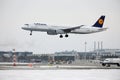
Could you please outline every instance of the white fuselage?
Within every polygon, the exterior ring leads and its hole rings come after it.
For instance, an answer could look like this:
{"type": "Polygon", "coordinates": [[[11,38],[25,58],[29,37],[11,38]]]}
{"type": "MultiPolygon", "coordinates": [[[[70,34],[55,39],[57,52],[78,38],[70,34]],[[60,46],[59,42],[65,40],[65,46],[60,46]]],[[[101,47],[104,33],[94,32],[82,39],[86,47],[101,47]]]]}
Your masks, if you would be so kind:
{"type": "MultiPolygon", "coordinates": [[[[45,32],[56,31],[60,30],[63,32],[59,33],[55,33],[58,34],[62,34],[69,33],[82,34],[86,34],[100,32],[105,30],[108,28],[101,28],[89,26],[86,26],[84,25],[79,28],[71,30],[70,32],[64,32],[64,29],[70,28],[66,26],[67,27],[63,26],[55,26],[43,24],[25,24],[23,28],[22,26],[22,29],[32,31],[40,31],[45,32]]],[[[53,33],[53,35],[54,35],[54,34],[53,33]]]]}

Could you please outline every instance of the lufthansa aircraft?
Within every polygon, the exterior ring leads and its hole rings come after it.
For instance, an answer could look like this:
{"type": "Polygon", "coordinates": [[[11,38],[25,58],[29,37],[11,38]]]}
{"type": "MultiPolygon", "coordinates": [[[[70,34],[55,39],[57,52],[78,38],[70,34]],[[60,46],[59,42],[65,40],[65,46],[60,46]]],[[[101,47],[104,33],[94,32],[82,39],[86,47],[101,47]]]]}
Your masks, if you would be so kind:
{"type": "Polygon", "coordinates": [[[87,34],[99,32],[104,31],[108,28],[103,28],[103,25],[105,17],[104,15],[102,16],[95,22],[96,23],[90,26],[82,25],[73,27],[57,26],[49,25],[40,23],[28,24],[24,24],[24,28],[23,26],[22,29],[30,31],[30,35],[32,35],[32,31],[36,31],[47,32],[48,35],[55,35],[60,34],[60,38],[63,38],[63,34],[65,34],[65,37],[68,37],[68,33],[81,34],[87,34]]]}

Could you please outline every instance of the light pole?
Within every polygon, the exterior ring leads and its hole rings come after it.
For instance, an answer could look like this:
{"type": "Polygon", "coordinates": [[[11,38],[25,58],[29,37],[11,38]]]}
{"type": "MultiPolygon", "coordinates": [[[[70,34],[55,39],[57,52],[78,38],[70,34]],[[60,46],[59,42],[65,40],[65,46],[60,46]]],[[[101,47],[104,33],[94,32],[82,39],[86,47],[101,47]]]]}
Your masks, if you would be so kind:
{"type": "Polygon", "coordinates": [[[87,52],[86,54],[87,48],[86,50],[87,46],[87,42],[85,40],[85,60],[87,57],[87,52]]]}
{"type": "Polygon", "coordinates": [[[16,58],[15,49],[13,49],[13,66],[16,66],[16,58]]]}
{"type": "Polygon", "coordinates": [[[87,42],[85,40],[85,53],[87,50],[86,51],[87,46],[87,42]]]}

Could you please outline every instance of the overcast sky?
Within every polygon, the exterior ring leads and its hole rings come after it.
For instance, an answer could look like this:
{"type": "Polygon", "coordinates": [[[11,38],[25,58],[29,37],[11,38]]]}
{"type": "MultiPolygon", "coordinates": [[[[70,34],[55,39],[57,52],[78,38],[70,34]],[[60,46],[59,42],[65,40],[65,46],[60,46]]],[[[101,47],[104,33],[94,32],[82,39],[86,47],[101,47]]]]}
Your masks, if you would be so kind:
{"type": "Polygon", "coordinates": [[[2,50],[9,51],[15,48],[17,52],[18,51],[31,51],[35,53],[35,54],[46,53],[51,53],[60,51],[64,51],[68,50],[69,51],[74,50],[79,51],[83,51],[85,50],[85,46],[84,44],[86,40],[87,44],[87,51],[93,50],[94,46],[94,44],[93,46],[94,41],[103,41],[103,48],[105,48],[120,49],[120,0],[0,0],[0,51],[2,50]],[[108,30],[103,32],[91,34],[87,34],[85,35],[81,34],[75,35],[77,34],[69,34],[69,37],[60,39],[59,35],[53,36],[47,35],[46,33],[38,32],[33,32],[32,36],[28,35],[31,33],[28,31],[22,30],[21,28],[24,24],[37,22],[44,23],[52,25],[71,26],[86,25],[93,25],[95,22],[101,15],[105,15],[106,16],[104,26],[109,28],[108,30]]]}

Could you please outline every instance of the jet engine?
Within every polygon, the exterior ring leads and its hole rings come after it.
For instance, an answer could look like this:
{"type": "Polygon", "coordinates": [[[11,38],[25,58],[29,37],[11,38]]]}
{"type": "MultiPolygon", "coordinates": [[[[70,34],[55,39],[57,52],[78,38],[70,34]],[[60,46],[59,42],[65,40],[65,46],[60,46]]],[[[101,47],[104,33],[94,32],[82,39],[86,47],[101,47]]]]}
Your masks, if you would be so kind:
{"type": "Polygon", "coordinates": [[[46,32],[48,33],[46,34],[51,35],[57,35],[56,30],[51,30],[46,32]]]}
{"type": "Polygon", "coordinates": [[[49,35],[53,35],[62,34],[66,33],[62,30],[50,30],[52,31],[47,31],[48,36],[49,35]]]}

